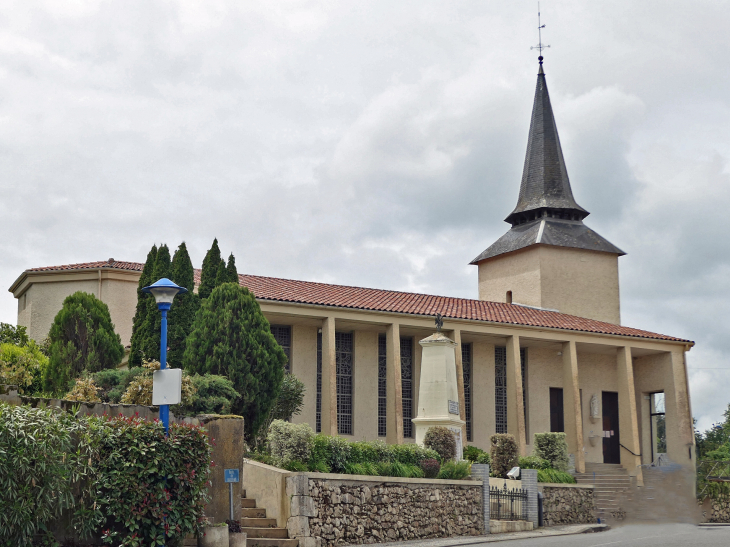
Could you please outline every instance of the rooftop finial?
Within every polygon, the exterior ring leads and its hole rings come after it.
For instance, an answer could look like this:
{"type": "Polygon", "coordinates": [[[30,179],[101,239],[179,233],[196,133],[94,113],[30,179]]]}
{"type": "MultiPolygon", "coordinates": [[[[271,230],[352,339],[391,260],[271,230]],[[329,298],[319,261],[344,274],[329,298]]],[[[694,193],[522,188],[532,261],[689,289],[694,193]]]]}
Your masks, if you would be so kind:
{"type": "Polygon", "coordinates": [[[529,49],[538,49],[539,53],[539,57],[538,58],[540,66],[542,67],[543,61],[542,50],[551,46],[549,45],[543,45],[541,38],[541,32],[542,28],[546,28],[544,24],[541,24],[540,11],[540,5],[538,1],[538,28],[539,42],[537,46],[533,46],[529,49]]]}

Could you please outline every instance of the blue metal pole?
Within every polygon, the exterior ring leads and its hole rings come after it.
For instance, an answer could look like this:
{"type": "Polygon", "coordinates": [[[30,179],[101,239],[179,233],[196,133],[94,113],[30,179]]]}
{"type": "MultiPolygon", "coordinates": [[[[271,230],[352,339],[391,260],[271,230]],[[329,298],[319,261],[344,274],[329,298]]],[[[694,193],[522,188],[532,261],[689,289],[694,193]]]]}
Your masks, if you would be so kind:
{"type": "MultiPolygon", "coordinates": [[[[171,306],[171,303],[161,303],[157,305],[162,314],[161,327],[160,365],[161,370],[166,370],[167,339],[167,313],[171,306]]],[[[166,436],[169,434],[169,405],[160,405],[160,418],[164,427],[166,436]]]]}

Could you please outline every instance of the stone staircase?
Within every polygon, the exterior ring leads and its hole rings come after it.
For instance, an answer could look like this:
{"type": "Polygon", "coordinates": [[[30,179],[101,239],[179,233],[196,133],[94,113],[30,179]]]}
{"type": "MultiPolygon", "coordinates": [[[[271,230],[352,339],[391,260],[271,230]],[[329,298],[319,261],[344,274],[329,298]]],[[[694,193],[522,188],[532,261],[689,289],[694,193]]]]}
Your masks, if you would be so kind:
{"type": "Polygon", "coordinates": [[[597,517],[601,519],[601,523],[622,520],[626,517],[626,505],[629,498],[632,484],[631,479],[626,469],[617,464],[586,463],[586,472],[575,475],[578,484],[593,484],[595,488],[594,492],[597,517]]]}
{"type": "Polygon", "coordinates": [[[247,547],[298,547],[299,543],[298,539],[289,539],[287,528],[277,528],[276,519],[266,518],[266,509],[257,507],[255,498],[247,498],[245,489],[242,494],[241,526],[243,532],[247,533],[247,547]]]}

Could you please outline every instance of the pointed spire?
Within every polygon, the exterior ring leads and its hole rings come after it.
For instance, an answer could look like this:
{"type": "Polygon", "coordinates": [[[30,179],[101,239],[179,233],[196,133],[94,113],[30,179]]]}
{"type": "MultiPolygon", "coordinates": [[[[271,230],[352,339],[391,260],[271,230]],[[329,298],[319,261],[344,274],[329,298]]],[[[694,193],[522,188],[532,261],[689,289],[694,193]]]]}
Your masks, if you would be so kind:
{"type": "Polygon", "coordinates": [[[505,220],[515,226],[544,216],[572,220],[581,220],[590,214],[577,204],[573,196],[554,118],[542,64],[542,56],[539,56],[540,63],[528,140],[527,150],[517,206],[505,220]]]}

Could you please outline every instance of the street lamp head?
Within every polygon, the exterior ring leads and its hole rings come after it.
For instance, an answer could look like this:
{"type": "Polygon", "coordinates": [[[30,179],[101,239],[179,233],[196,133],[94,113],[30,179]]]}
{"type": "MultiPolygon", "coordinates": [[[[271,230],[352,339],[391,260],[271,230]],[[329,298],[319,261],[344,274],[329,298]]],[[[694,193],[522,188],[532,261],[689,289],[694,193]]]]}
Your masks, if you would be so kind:
{"type": "Polygon", "coordinates": [[[182,294],[188,292],[186,288],[177,285],[167,278],[163,278],[149,286],[142,288],[142,292],[151,294],[154,296],[158,306],[167,304],[168,305],[172,304],[174,297],[178,294],[182,294]]]}

